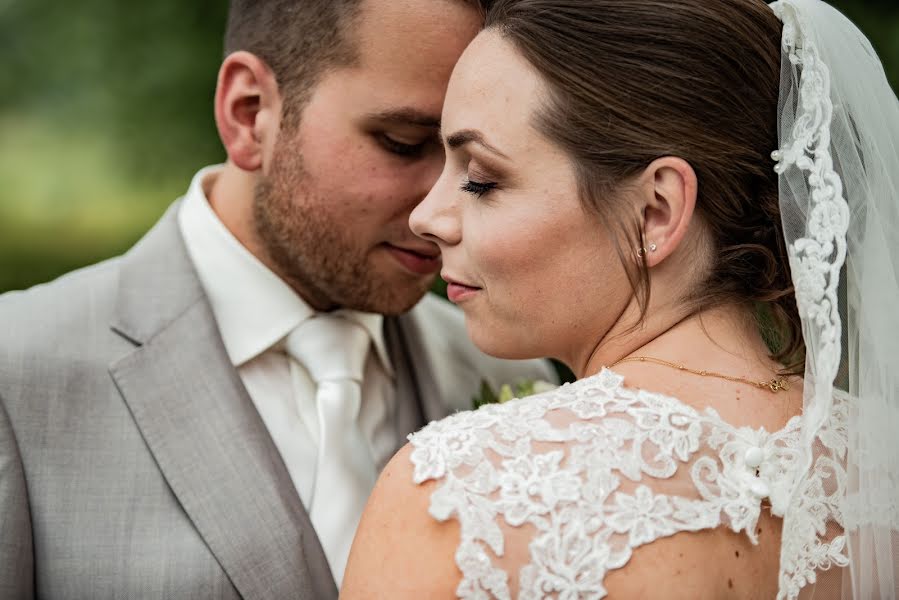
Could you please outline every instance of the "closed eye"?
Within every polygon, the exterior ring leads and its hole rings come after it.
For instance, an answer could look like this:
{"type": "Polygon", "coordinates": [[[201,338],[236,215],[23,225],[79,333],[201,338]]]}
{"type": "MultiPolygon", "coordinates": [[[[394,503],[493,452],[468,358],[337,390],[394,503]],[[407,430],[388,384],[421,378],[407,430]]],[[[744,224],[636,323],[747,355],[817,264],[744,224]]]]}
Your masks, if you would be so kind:
{"type": "Polygon", "coordinates": [[[461,186],[461,190],[467,193],[474,195],[479,198],[481,198],[493,190],[497,187],[497,183],[493,182],[480,182],[472,180],[468,180],[461,186]]]}
{"type": "Polygon", "coordinates": [[[421,156],[427,142],[423,142],[418,144],[407,144],[398,141],[385,134],[378,134],[377,138],[380,144],[389,152],[398,156],[409,158],[416,158],[421,156]]]}

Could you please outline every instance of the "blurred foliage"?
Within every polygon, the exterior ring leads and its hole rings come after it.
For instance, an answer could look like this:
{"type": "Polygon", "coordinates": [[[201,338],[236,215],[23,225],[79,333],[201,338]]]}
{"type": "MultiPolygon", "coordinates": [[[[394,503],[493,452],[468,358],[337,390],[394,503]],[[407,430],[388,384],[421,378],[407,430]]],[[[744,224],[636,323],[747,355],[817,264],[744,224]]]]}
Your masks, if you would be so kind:
{"type": "Polygon", "coordinates": [[[122,252],[136,240],[186,188],[196,168],[224,159],[215,129],[211,106],[221,51],[227,2],[218,1],[124,3],[107,0],[85,0],[72,4],[46,0],[0,0],[0,193],[0,290],[19,289],[54,278],[65,272],[122,252]]]}
{"type": "MultiPolygon", "coordinates": [[[[0,205],[0,291],[25,288],[78,267],[121,253],[146,231],[170,202],[185,191],[193,173],[200,167],[223,159],[212,116],[212,100],[221,50],[227,2],[206,0],[126,3],[109,0],[82,0],[71,5],[57,0],[0,0],[0,205]]],[[[832,3],[849,15],[871,39],[886,65],[895,89],[899,89],[899,3],[894,0],[838,0],[832,3]]]]}

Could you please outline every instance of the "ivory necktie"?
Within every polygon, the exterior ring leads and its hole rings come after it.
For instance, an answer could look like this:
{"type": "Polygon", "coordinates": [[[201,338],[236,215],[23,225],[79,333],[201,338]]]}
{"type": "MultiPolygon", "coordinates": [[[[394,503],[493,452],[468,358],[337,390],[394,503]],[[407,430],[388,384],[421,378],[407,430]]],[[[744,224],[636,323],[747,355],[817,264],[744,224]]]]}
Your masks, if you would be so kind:
{"type": "Polygon", "coordinates": [[[319,445],[314,490],[309,509],[310,518],[323,547],[337,585],[341,584],[352,541],[365,504],[375,482],[377,471],[368,445],[358,425],[358,417],[361,404],[361,386],[364,365],[371,342],[366,330],[345,318],[332,315],[320,315],[305,321],[288,336],[286,347],[289,354],[306,368],[317,386],[316,401],[319,424],[319,445]]]}

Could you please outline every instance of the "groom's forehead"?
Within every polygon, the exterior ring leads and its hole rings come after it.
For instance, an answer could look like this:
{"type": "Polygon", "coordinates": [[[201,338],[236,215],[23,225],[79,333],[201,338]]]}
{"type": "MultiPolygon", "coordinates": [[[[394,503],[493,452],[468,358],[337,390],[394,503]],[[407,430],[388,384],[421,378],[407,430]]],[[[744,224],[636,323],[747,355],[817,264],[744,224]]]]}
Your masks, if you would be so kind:
{"type": "Polygon", "coordinates": [[[331,74],[348,93],[356,96],[366,112],[404,113],[390,117],[404,117],[407,113],[418,112],[411,121],[439,121],[448,80],[460,55],[482,26],[482,15],[463,0],[364,0],[363,8],[358,15],[353,31],[357,61],[331,74]]]}
{"type": "Polygon", "coordinates": [[[364,0],[351,27],[350,34],[358,52],[359,66],[375,68],[387,74],[404,71],[419,70],[443,78],[445,74],[440,69],[452,68],[461,53],[483,25],[483,16],[471,3],[461,0],[364,0]]]}

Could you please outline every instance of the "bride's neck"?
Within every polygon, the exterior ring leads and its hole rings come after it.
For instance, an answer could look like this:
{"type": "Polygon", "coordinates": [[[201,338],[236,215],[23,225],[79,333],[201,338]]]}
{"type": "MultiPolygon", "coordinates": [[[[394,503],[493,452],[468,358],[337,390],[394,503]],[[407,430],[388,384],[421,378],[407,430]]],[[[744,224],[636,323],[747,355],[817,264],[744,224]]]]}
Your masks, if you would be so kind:
{"type": "Polygon", "coordinates": [[[610,367],[627,357],[642,356],[660,359],[700,368],[733,368],[738,365],[748,368],[761,367],[767,370],[773,365],[751,309],[736,305],[725,305],[698,312],[688,312],[682,309],[655,310],[637,326],[639,312],[635,305],[601,340],[594,340],[584,353],[584,357],[574,370],[580,378],[597,373],[604,367],[610,367]]]}

